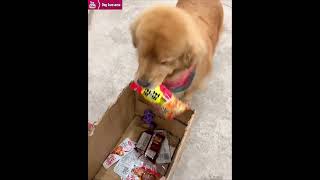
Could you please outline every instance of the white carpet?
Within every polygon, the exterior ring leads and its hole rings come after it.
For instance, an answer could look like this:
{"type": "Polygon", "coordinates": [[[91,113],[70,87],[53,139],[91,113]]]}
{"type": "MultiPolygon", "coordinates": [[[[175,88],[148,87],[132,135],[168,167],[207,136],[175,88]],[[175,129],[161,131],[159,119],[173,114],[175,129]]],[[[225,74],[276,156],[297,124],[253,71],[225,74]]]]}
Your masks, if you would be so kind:
{"type": "MultiPolygon", "coordinates": [[[[231,18],[232,4],[231,0],[223,0],[225,17],[224,25],[225,29],[222,35],[214,60],[214,66],[207,89],[195,95],[191,105],[197,110],[196,120],[192,127],[190,137],[187,141],[186,147],[179,162],[173,178],[175,180],[217,180],[221,178],[225,180],[231,180],[231,164],[232,158],[231,139],[231,103],[232,95],[231,91],[232,49],[232,22],[231,18]]],[[[95,10],[91,16],[89,26],[89,115],[89,121],[98,121],[101,117],[109,105],[116,100],[118,94],[132,79],[137,67],[137,62],[134,48],[133,48],[129,31],[129,24],[141,11],[153,5],[161,3],[175,5],[176,0],[124,0],[123,5],[123,10],[119,11],[101,10],[95,10]]]]}

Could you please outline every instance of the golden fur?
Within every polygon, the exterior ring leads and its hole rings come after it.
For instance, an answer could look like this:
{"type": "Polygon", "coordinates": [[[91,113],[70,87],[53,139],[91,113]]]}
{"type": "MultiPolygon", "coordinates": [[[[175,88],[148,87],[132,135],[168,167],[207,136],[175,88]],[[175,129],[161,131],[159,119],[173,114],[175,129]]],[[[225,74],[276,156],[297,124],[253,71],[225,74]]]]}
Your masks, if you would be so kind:
{"type": "Polygon", "coordinates": [[[136,79],[142,79],[149,82],[153,86],[160,84],[165,80],[173,80],[179,77],[182,72],[193,64],[196,64],[196,73],[191,85],[185,92],[182,99],[189,101],[194,91],[200,88],[204,80],[212,70],[212,59],[219,37],[222,28],[223,18],[223,10],[219,0],[179,0],[176,7],[164,6],[159,6],[151,8],[142,13],[131,25],[131,32],[133,44],[137,49],[139,66],[136,75],[136,79]]]}

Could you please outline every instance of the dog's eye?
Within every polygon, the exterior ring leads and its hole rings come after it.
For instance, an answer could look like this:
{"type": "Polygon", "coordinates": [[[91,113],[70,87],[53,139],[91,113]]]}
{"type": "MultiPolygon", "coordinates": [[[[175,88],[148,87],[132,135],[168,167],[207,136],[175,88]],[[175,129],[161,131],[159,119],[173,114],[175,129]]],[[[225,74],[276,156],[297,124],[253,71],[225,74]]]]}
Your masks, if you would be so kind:
{"type": "Polygon", "coordinates": [[[169,63],[166,61],[161,62],[162,65],[167,65],[169,63]]]}

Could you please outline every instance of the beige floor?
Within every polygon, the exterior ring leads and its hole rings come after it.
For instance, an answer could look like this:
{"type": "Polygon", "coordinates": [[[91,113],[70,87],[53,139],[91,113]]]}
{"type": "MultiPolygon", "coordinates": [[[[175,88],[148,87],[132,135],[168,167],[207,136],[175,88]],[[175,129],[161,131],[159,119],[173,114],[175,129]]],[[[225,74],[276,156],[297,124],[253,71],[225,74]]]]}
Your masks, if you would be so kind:
{"type": "MultiPolygon", "coordinates": [[[[225,28],[214,59],[214,71],[211,75],[207,89],[197,94],[193,100],[193,106],[197,111],[196,120],[191,130],[191,134],[174,175],[174,180],[217,180],[221,177],[225,180],[231,180],[231,173],[232,150],[231,141],[231,103],[232,95],[231,91],[232,49],[232,21],[231,17],[232,5],[231,0],[222,0],[224,7],[225,19],[224,24],[225,28]]],[[[119,11],[112,11],[106,10],[94,11],[90,16],[89,21],[89,92],[88,96],[89,100],[89,121],[98,121],[107,108],[117,97],[122,88],[128,84],[132,79],[137,67],[136,57],[129,32],[129,25],[133,18],[143,10],[153,5],[161,3],[175,5],[176,0],[123,0],[123,10],[119,11]]]]}

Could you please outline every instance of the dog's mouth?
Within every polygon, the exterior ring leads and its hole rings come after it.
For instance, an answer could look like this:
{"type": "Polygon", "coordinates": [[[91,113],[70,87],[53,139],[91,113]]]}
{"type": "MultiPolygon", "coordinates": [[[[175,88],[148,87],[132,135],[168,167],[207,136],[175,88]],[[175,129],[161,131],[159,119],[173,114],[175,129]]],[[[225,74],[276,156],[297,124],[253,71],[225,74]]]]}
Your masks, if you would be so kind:
{"type": "Polygon", "coordinates": [[[136,82],[141,86],[145,88],[152,89],[153,89],[160,85],[165,81],[166,77],[162,78],[158,77],[153,77],[155,78],[144,76],[140,76],[139,78],[135,78],[135,82],[136,82]]]}
{"type": "Polygon", "coordinates": [[[163,83],[164,80],[158,83],[156,82],[150,82],[149,86],[148,86],[144,88],[152,89],[156,88],[158,86],[163,83]]]}

